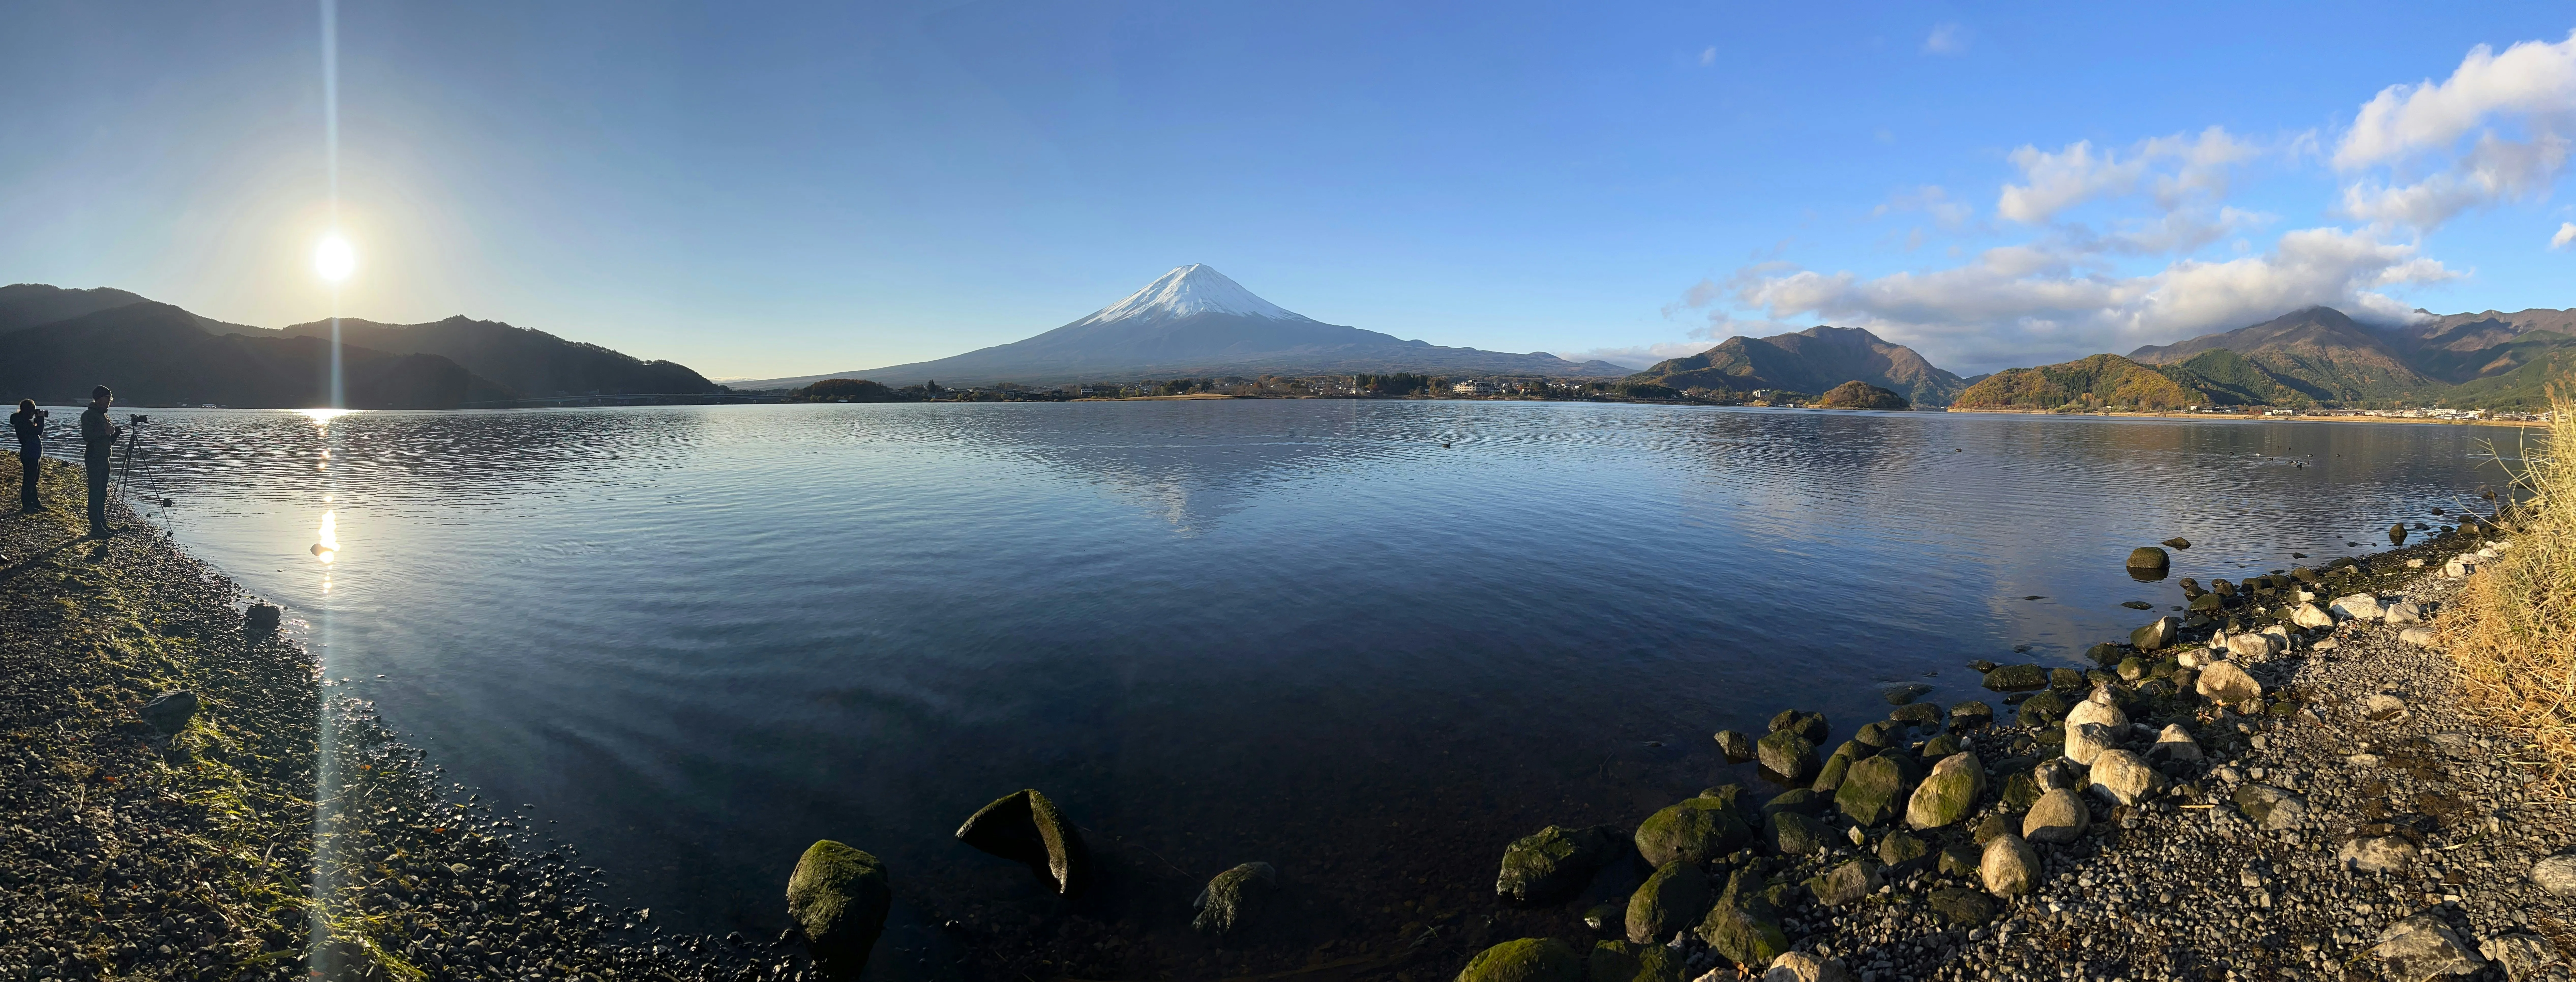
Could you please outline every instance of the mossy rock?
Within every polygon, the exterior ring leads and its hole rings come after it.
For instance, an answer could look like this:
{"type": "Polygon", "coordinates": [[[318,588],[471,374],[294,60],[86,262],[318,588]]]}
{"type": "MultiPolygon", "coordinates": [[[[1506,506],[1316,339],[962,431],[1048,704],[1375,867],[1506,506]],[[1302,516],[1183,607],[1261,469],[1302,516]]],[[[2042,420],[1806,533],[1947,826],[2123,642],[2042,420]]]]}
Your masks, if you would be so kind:
{"type": "Polygon", "coordinates": [[[1712,902],[1714,892],[1705,874],[1695,862],[1674,861],[1659,867],[1632,896],[1625,912],[1625,928],[1629,942],[1643,944],[1665,940],[1700,920],[1712,902]]]}
{"type": "Polygon", "coordinates": [[[1790,782],[1810,778],[1819,767],[1815,744],[1799,733],[1791,730],[1781,730],[1766,735],[1757,743],[1757,755],[1763,768],[1790,782]]]}
{"type": "Polygon", "coordinates": [[[1915,702],[1896,707],[1889,715],[1889,720],[1915,727],[1937,727],[1945,717],[1940,707],[1929,703],[1915,702]]]}
{"type": "Polygon", "coordinates": [[[1954,875],[1975,876],[1982,855],[1978,849],[1961,843],[1943,847],[1938,854],[1937,872],[1944,875],[1954,875]]]}
{"type": "Polygon", "coordinates": [[[1921,838],[1905,831],[1899,830],[1890,833],[1881,840],[1878,852],[1879,859],[1890,874],[1901,874],[1930,866],[1936,856],[1932,845],[1921,838]]]}
{"type": "Polygon", "coordinates": [[[1749,791],[1741,785],[1731,783],[1704,789],[1698,794],[1699,798],[1715,800],[1733,809],[1736,815],[1746,823],[1748,829],[1759,825],[1764,813],[1749,791]]]}
{"type": "Polygon", "coordinates": [[[829,979],[857,979],[882,931],[891,902],[891,889],[883,864],[869,853],[832,840],[820,840],[803,853],[792,872],[786,895],[790,916],[805,937],[818,971],[829,979]]]}
{"type": "Polygon", "coordinates": [[[2148,673],[2148,666],[2133,655],[2122,659],[2117,665],[2116,674],[2120,679],[2130,682],[2136,682],[2146,677],[2148,673]]]}
{"type": "Polygon", "coordinates": [[[1977,821],[1972,829],[1971,838],[1981,850],[1994,839],[2006,835],[2018,835],[2019,823],[2001,814],[1988,814],[1977,821]]]}
{"type": "Polygon", "coordinates": [[[1826,716],[1819,712],[1807,712],[1792,709],[1776,714],[1769,722],[1769,732],[1794,732],[1815,745],[1821,745],[1829,738],[1829,725],[1826,716]]]}
{"type": "Polygon", "coordinates": [[[2036,664],[2003,665],[1985,673],[1982,684],[1987,689],[2000,692],[2011,692],[2032,690],[2044,688],[2048,685],[2048,673],[2044,667],[2036,664]]]}
{"type": "Polygon", "coordinates": [[[1862,901],[1884,884],[1878,866],[1864,859],[1854,859],[1829,868],[1806,882],[1805,887],[1821,905],[1839,907],[1862,901]]]}
{"type": "Polygon", "coordinates": [[[1566,944],[1554,938],[1523,938],[1495,945],[1476,955],[1457,976],[1457,982],[1585,982],[1585,960],[1566,944]]]}
{"type": "Polygon", "coordinates": [[[1078,891],[1086,881],[1087,852],[1074,826],[1048,797],[1034,789],[1025,789],[995,800],[972,815],[954,834],[957,839],[983,852],[1026,863],[1039,880],[1056,894],[1068,896],[1078,891]]]}
{"type": "Polygon", "coordinates": [[[1793,811],[1783,811],[1769,816],[1764,829],[1765,844],[1776,854],[1795,856],[1821,851],[1831,845],[1836,838],[1831,829],[1816,818],[1793,811]]]}
{"type": "Polygon", "coordinates": [[[1863,826],[1877,825],[1898,817],[1906,806],[1906,796],[1922,772],[1912,759],[1900,754],[1879,755],[1854,764],[1836,792],[1835,805],[1846,817],[1863,826]]]}
{"type": "Polygon", "coordinates": [[[2026,700],[2019,707],[2016,718],[2019,724],[2028,727],[2051,727],[2060,722],[2071,708],[2070,702],[2054,690],[2037,694],[2026,700]]]}
{"type": "Polygon", "coordinates": [[[2005,808],[2016,813],[2026,811],[2034,804],[2044,792],[2032,774],[2025,772],[2011,775],[2005,778],[1998,796],[1999,803],[2005,808]]]}
{"type": "Polygon", "coordinates": [[[1943,734],[1926,742],[1919,755],[1925,762],[1933,762],[1945,757],[1965,751],[1965,744],[1961,737],[1953,734],[1943,734]]]}
{"type": "Polygon", "coordinates": [[[1826,803],[1822,796],[1810,789],[1794,788],[1776,795],[1761,806],[1761,812],[1766,817],[1777,812],[1786,811],[1812,816],[1820,814],[1826,803]]]}
{"type": "Polygon", "coordinates": [[[1954,887],[1933,890],[1925,903],[1935,914],[1954,926],[1968,928],[1980,926],[1992,920],[1999,908],[1995,900],[1981,891],[1954,887]]]}
{"type": "Polygon", "coordinates": [[[2098,664],[2109,664],[2115,662],[2126,653],[2127,649],[2120,645],[2109,643],[2097,643],[2089,648],[2086,653],[2087,657],[2098,664]]]}
{"type": "Polygon", "coordinates": [[[1984,728],[1992,723],[1994,711],[1990,705],[1981,701],[1964,701],[1951,705],[1948,714],[1948,727],[1955,732],[1969,732],[1984,728]]]}
{"type": "Polygon", "coordinates": [[[1615,940],[1604,940],[1596,944],[1586,965],[1586,982],[1683,982],[1688,963],[1681,954],[1662,944],[1639,944],[1615,940]]]}
{"type": "Polygon", "coordinates": [[[1817,778],[1810,786],[1811,790],[1820,794],[1835,792],[1845,779],[1854,758],[1839,752],[1827,760],[1821,768],[1817,778]]]}
{"type": "Polygon", "coordinates": [[[1601,866],[1615,856],[1618,846],[1614,832],[1606,827],[1570,829],[1552,825],[1507,847],[1497,882],[1498,895],[1518,903],[1547,903],[1581,888],[1601,866]]]}
{"type": "Polygon", "coordinates": [[[1697,864],[1727,854],[1750,840],[1752,833],[1734,800],[1695,797],[1660,810],[1642,822],[1633,837],[1639,853],[1649,863],[1659,867],[1678,860],[1697,864]]]}
{"type": "Polygon", "coordinates": [[[1740,965],[1758,968],[1767,965],[1789,949],[1789,941],[1777,922],[1777,904],[1769,898],[1767,886],[1747,871],[1738,871],[1732,877],[1716,903],[1702,920],[1695,933],[1723,957],[1740,965]]]}
{"type": "Polygon", "coordinates": [[[2150,546],[2134,548],[2126,562],[2126,567],[2130,569],[2145,570],[2162,569],[2170,567],[2170,555],[2163,548],[2150,546]]]}
{"type": "Polygon", "coordinates": [[[2083,672],[2067,667],[2052,668],[2050,675],[2050,688],[2057,692],[2079,692],[2088,689],[2087,681],[2083,672]]]}
{"type": "Polygon", "coordinates": [[[1899,738],[1900,729],[1897,724],[1887,721],[1874,721],[1860,727],[1855,736],[1856,741],[1875,750],[1888,748],[1896,743],[1899,738]]]}
{"type": "Polygon", "coordinates": [[[1962,821],[1973,811],[1986,790],[1986,773],[1980,758],[1970,751],[1942,758],[1912,792],[1906,810],[1907,824],[1916,829],[1938,828],[1962,821]]]}

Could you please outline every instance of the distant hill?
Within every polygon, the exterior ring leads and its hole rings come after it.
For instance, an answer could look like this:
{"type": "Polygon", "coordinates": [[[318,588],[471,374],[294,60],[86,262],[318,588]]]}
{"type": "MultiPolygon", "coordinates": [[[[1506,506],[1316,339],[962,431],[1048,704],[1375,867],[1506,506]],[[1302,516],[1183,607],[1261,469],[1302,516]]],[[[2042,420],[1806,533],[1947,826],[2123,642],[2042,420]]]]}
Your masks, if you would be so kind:
{"type": "Polygon", "coordinates": [[[2401,398],[2437,387],[2433,380],[2409,364],[2389,340],[2331,307],[2304,308],[2266,322],[2220,334],[2204,335],[2171,345],[2142,347],[2132,352],[2129,359],[2148,364],[2175,364],[2208,350],[2225,349],[2241,355],[2276,378],[2297,381],[2302,392],[2317,400],[2344,402],[2401,398]]]}
{"type": "MultiPolygon", "coordinates": [[[[200,316],[167,304],[143,301],[91,312],[1,335],[0,394],[58,404],[84,402],[92,385],[108,384],[124,403],[141,406],[213,404],[267,408],[297,408],[330,405],[330,351],[327,342],[311,338],[213,333],[200,316]]],[[[437,355],[398,354],[344,345],[342,361],[346,404],[353,408],[382,409],[446,408],[477,400],[509,397],[508,392],[437,355]]]]}
{"type": "MultiPolygon", "coordinates": [[[[457,316],[436,322],[400,325],[345,318],[340,321],[343,343],[398,354],[438,354],[522,397],[601,394],[708,393],[725,390],[691,369],[670,361],[645,361],[598,345],[569,341],[546,332],[457,316]]],[[[331,322],[317,321],[283,328],[285,336],[329,338],[331,322]]]]}
{"type": "Polygon", "coordinates": [[[1817,401],[1818,406],[1830,408],[1884,410],[1901,410],[1910,408],[1906,399],[1892,391],[1857,380],[1842,383],[1822,394],[1817,401]]]}
{"type": "MultiPolygon", "coordinates": [[[[95,312],[147,301],[144,297],[127,291],[111,288],[67,289],[44,284],[14,284],[0,288],[0,334],[95,312]]],[[[208,330],[215,333],[274,334],[278,332],[243,325],[231,324],[192,314],[208,330]]]]}
{"type": "Polygon", "coordinates": [[[1727,390],[1785,389],[1806,392],[1824,392],[1845,381],[1856,380],[1894,391],[1917,405],[1945,405],[1969,386],[1966,380],[1932,365],[1910,348],[1884,341],[1865,329],[1818,326],[1804,331],[1762,338],[1732,337],[1700,354],[1668,360],[1629,377],[1630,382],[1659,384],[1678,389],[1700,387],[1727,390]]]}
{"type": "Polygon", "coordinates": [[[1544,353],[1517,354],[1440,346],[1353,327],[1328,324],[1279,308],[1204,264],[1178,267],[1122,300],[1071,323],[1025,339],[936,360],[869,369],[733,383],[743,389],[792,388],[835,377],[866,377],[899,386],[934,380],[949,387],[1000,383],[1051,384],[1230,375],[1380,373],[1610,377],[1628,374],[1628,369],[1602,361],[1575,363],[1544,353]]]}
{"type": "Polygon", "coordinates": [[[2210,403],[2207,395],[2183,385],[2154,368],[2117,355],[2103,354],[2055,365],[2009,369],[1994,374],[1966,389],[1950,404],[1953,409],[2079,410],[2122,409],[2149,411],[2174,410],[2210,403]]]}

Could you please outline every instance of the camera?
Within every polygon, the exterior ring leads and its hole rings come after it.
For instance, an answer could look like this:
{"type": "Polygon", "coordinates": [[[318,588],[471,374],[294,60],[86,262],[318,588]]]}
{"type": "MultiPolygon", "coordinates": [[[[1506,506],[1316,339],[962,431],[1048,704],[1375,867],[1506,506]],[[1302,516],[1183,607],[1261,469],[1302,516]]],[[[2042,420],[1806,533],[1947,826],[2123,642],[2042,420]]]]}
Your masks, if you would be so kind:
{"type": "Polygon", "coordinates": [[[130,425],[144,424],[149,422],[150,418],[148,415],[140,414],[130,414],[129,421],[130,425]]]}

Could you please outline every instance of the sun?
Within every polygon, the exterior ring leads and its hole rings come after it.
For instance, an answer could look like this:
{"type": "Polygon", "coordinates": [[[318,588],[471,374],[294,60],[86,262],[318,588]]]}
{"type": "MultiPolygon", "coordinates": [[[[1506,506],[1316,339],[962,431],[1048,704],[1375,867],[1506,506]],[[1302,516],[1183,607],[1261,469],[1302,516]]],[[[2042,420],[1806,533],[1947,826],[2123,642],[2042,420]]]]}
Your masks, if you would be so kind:
{"type": "Polygon", "coordinates": [[[316,247],[314,255],[314,269],[323,280],[336,283],[346,280],[354,271],[357,261],[355,253],[348,241],[335,232],[324,237],[316,247]]]}

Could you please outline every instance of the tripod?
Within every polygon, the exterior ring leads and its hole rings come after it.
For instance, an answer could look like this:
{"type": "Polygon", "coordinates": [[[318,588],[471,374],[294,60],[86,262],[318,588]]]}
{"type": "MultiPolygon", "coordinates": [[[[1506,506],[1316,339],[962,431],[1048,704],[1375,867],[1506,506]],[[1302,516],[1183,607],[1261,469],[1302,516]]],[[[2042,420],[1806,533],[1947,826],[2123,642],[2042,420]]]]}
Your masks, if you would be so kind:
{"type": "MultiPolygon", "coordinates": [[[[136,490],[137,470],[145,490],[145,508],[156,505],[160,508],[159,517],[164,534],[172,534],[170,515],[171,500],[163,495],[151,456],[141,449],[143,435],[151,417],[135,413],[128,418],[132,435],[127,440],[122,461],[111,483],[111,499],[133,495],[136,490]]],[[[148,510],[137,510],[147,520],[152,517],[148,510]]]]}

